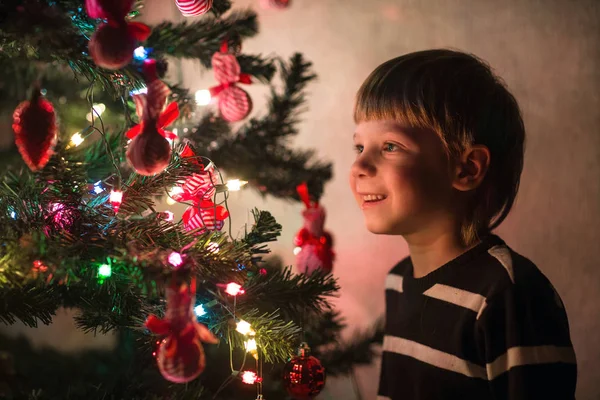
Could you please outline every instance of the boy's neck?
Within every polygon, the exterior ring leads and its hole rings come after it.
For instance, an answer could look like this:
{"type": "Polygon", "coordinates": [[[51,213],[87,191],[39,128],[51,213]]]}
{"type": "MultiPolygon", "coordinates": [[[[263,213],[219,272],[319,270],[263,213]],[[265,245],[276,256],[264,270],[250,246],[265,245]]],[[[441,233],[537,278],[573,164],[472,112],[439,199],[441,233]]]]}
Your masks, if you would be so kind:
{"type": "Polygon", "coordinates": [[[413,278],[419,278],[424,277],[477,245],[479,241],[469,245],[465,245],[460,238],[459,234],[450,232],[434,233],[425,233],[421,232],[413,235],[408,235],[404,237],[408,244],[411,259],[413,267],[413,278]]]}

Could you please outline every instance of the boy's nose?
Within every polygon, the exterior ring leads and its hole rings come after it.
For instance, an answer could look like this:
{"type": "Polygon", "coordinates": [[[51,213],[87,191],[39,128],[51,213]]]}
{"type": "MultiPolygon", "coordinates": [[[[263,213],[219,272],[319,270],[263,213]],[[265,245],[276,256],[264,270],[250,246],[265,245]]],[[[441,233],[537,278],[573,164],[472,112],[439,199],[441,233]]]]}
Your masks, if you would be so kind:
{"type": "Polygon", "coordinates": [[[358,157],[354,162],[351,168],[351,174],[354,178],[370,176],[374,175],[376,171],[374,164],[363,154],[358,157]]]}

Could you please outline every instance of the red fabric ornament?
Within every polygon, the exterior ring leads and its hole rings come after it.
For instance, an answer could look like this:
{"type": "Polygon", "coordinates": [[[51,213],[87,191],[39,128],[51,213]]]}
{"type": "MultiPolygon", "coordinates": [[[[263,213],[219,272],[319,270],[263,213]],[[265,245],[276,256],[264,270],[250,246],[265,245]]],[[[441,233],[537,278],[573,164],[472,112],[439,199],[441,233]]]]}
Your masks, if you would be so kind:
{"type": "Polygon", "coordinates": [[[317,203],[311,203],[306,182],[297,187],[297,190],[306,207],[302,214],[304,218],[304,226],[296,235],[294,239],[294,244],[301,249],[296,256],[296,266],[301,273],[312,274],[315,270],[320,268],[328,273],[332,271],[333,263],[335,256],[333,249],[333,239],[330,233],[324,230],[324,226],[326,214],[324,209],[317,203]]]}
{"type": "Polygon", "coordinates": [[[251,84],[251,79],[249,75],[241,73],[241,69],[235,55],[229,53],[226,41],[222,47],[220,52],[216,52],[212,58],[212,65],[215,78],[220,84],[209,89],[212,97],[219,96],[218,105],[223,119],[230,122],[240,121],[246,117],[252,110],[252,102],[247,92],[237,86],[237,83],[251,84]]]}
{"type": "Polygon", "coordinates": [[[125,18],[133,6],[133,0],[86,0],[86,12],[92,18],[101,18],[107,20],[98,26],[89,42],[88,47],[93,60],[100,67],[115,70],[124,67],[132,61],[137,42],[146,40],[152,31],[147,25],[137,22],[127,22],[125,18]]]}
{"type": "Polygon", "coordinates": [[[155,60],[146,60],[144,67],[147,85],[147,94],[138,94],[133,96],[140,123],[129,130],[126,135],[132,141],[127,151],[127,159],[137,173],[148,176],[162,172],[169,164],[171,153],[171,147],[167,139],[173,139],[178,137],[164,128],[172,123],[179,115],[179,110],[176,102],[170,103],[163,112],[162,110],[169,92],[168,87],[157,77],[155,60]]]}
{"type": "Polygon", "coordinates": [[[32,171],[36,171],[42,169],[48,162],[53,152],[54,147],[57,141],[57,132],[56,117],[53,105],[48,101],[41,97],[40,89],[35,89],[31,100],[22,102],[15,110],[13,114],[13,123],[12,127],[15,134],[15,141],[19,151],[23,159],[32,171]]]}
{"type": "Polygon", "coordinates": [[[202,15],[206,13],[212,8],[213,0],[176,0],[176,4],[182,15],[186,17],[197,16],[202,15]]]}
{"type": "Polygon", "coordinates": [[[185,383],[194,379],[204,371],[206,364],[205,355],[201,342],[212,343],[217,343],[218,339],[209,331],[207,327],[197,322],[193,309],[195,300],[195,281],[189,287],[185,283],[178,285],[174,283],[167,290],[167,305],[164,320],[152,315],[147,318],[145,325],[149,330],[157,334],[167,336],[160,344],[156,355],[158,367],[164,378],[174,383],[185,383]]]}
{"type": "Polygon", "coordinates": [[[293,357],[284,367],[284,377],[283,375],[284,386],[291,397],[297,400],[308,400],[313,398],[319,394],[324,387],[326,378],[325,370],[320,361],[316,358],[310,355],[310,348],[306,343],[302,343],[298,351],[298,356],[293,357]]]}
{"type": "Polygon", "coordinates": [[[261,0],[261,6],[266,9],[274,8],[275,9],[281,9],[289,7],[291,0],[261,0]]]}
{"type": "MultiPolygon", "coordinates": [[[[202,233],[208,230],[221,230],[224,225],[224,221],[229,215],[225,207],[214,204],[212,199],[216,191],[216,186],[219,182],[212,163],[205,167],[198,161],[199,172],[194,174],[187,179],[181,187],[182,191],[172,196],[176,201],[192,202],[194,204],[186,210],[182,216],[185,228],[189,231],[198,230],[198,233],[202,233]]],[[[194,157],[195,161],[195,153],[187,144],[182,153],[182,157],[194,157]]]]}

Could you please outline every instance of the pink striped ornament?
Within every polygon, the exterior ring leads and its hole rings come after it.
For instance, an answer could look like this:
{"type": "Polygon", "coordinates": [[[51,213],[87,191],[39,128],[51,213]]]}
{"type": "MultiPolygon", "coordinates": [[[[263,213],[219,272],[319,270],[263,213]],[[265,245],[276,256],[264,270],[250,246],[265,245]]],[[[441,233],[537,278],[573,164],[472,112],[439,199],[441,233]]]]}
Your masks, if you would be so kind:
{"type": "Polygon", "coordinates": [[[211,9],[214,0],[176,0],[176,4],[183,16],[187,17],[198,16],[202,15],[206,13],[211,9]]]}
{"type": "Polygon", "coordinates": [[[243,119],[252,111],[252,102],[248,93],[244,90],[237,86],[237,82],[246,83],[251,83],[250,78],[247,74],[242,74],[240,66],[235,56],[226,52],[223,50],[214,54],[211,61],[215,78],[221,85],[211,88],[211,96],[218,96],[218,105],[223,119],[229,122],[235,122],[243,119]]]}

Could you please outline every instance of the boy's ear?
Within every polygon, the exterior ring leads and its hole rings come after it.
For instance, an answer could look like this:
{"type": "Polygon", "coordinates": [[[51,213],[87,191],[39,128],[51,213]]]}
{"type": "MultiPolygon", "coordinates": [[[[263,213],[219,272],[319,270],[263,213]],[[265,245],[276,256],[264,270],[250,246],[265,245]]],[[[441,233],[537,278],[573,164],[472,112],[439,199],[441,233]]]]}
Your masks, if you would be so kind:
{"type": "Polygon", "coordinates": [[[490,162],[490,151],[485,145],[473,145],[465,150],[462,154],[455,167],[455,171],[453,183],[453,187],[460,191],[469,191],[478,187],[483,180],[487,172],[490,162]]]}

